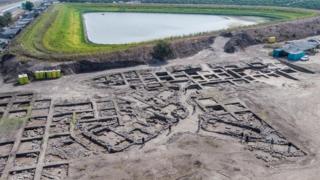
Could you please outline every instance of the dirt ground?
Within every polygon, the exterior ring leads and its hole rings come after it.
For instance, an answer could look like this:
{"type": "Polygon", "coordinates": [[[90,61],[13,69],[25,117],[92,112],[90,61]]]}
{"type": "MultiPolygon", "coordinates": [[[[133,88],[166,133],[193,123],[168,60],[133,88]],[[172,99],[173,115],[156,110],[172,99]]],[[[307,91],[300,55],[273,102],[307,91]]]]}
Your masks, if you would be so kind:
{"type": "MultiPolygon", "coordinates": [[[[319,180],[320,160],[320,136],[320,92],[320,52],[306,62],[297,62],[296,65],[313,70],[316,74],[312,74],[296,71],[293,76],[299,80],[282,77],[261,79],[244,85],[231,86],[226,88],[207,88],[196,91],[184,92],[188,95],[199,93],[204,96],[213,98],[225,107],[229,101],[241,102],[248,109],[263,120],[262,124],[278,134],[285,143],[293,144],[297,151],[303,154],[297,156],[290,154],[286,155],[287,145],[279,144],[284,150],[280,158],[276,157],[274,152],[260,151],[257,144],[251,146],[236,135],[229,135],[207,131],[205,123],[198,120],[207,112],[198,110],[192,113],[192,106],[182,103],[185,108],[186,118],[182,115],[178,119],[179,121],[162,128],[160,133],[154,138],[138,140],[135,145],[123,150],[113,153],[97,150],[87,149],[87,145],[68,147],[72,148],[85,149],[79,154],[67,154],[68,158],[59,161],[59,166],[64,167],[56,171],[49,169],[55,165],[46,163],[48,152],[52,153],[60,147],[59,142],[69,143],[67,138],[55,142],[49,132],[41,135],[47,145],[42,144],[40,150],[35,150],[29,158],[39,157],[38,163],[27,172],[35,175],[23,175],[28,179],[50,179],[48,175],[40,175],[45,172],[59,179],[182,179],[222,179],[246,180],[252,179],[293,180],[319,180]]],[[[0,93],[17,92],[33,92],[37,95],[55,102],[76,101],[80,99],[95,99],[104,95],[110,97],[116,92],[124,94],[122,98],[131,102],[130,97],[134,97],[135,91],[125,92],[128,90],[115,87],[98,87],[91,80],[106,74],[124,72],[151,68],[155,71],[174,66],[183,65],[190,65],[208,68],[207,64],[237,65],[241,62],[246,63],[257,61],[265,63],[276,63],[278,62],[267,54],[272,50],[260,45],[253,46],[230,55],[223,52],[223,46],[228,39],[218,36],[210,49],[206,49],[191,57],[169,61],[165,64],[153,65],[145,65],[85,74],[68,75],[56,80],[34,82],[23,86],[17,86],[0,82],[0,93]]],[[[12,163],[12,167],[4,167],[3,175],[7,169],[10,175],[21,172],[13,167],[18,158],[11,159],[9,154],[7,164],[12,163]]],[[[19,143],[28,141],[29,135],[18,131],[16,136],[22,136],[19,143]]],[[[164,106],[160,111],[172,111],[175,107],[164,106]]],[[[60,110],[48,108],[48,116],[60,110]]],[[[76,128],[69,133],[74,134],[76,138],[79,130],[76,128]]],[[[176,101],[187,101],[185,96],[181,95],[181,99],[176,101]]],[[[13,143],[13,148],[19,149],[20,145],[13,143]]],[[[9,176],[9,179],[19,179],[19,177],[9,176]]],[[[161,96],[165,96],[169,91],[164,91],[161,96]]],[[[46,125],[51,127],[55,122],[53,118],[52,124],[46,125]]],[[[146,105],[142,103],[137,105],[143,107],[146,105]]],[[[216,123],[214,130],[219,127],[216,123]]],[[[72,128],[72,123],[67,124],[72,128]]],[[[202,99],[197,96],[198,101],[202,99]]],[[[84,105],[84,110],[88,110],[84,105]]],[[[2,147],[0,142],[0,152],[2,147]]]]}

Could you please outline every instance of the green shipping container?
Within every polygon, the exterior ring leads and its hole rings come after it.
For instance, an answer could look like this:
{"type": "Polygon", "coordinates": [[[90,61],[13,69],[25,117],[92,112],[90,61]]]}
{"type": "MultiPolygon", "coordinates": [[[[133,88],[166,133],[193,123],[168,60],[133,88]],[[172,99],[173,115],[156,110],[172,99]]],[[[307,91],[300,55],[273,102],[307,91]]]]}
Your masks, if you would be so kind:
{"type": "Polygon", "coordinates": [[[23,77],[22,75],[18,75],[18,82],[21,86],[22,85],[24,84],[23,77]]]}
{"type": "Polygon", "coordinates": [[[35,71],[34,74],[35,79],[37,80],[41,80],[41,76],[40,71],[35,71]]]}
{"type": "Polygon", "coordinates": [[[29,79],[27,74],[22,74],[18,76],[18,82],[20,85],[24,85],[29,83],[29,79]]]}
{"type": "Polygon", "coordinates": [[[57,77],[57,70],[52,70],[52,78],[56,79],[57,77]]]}
{"type": "Polygon", "coordinates": [[[52,79],[52,71],[48,71],[50,70],[46,71],[45,70],[46,76],[47,79],[52,79]]]}
{"type": "Polygon", "coordinates": [[[57,70],[56,74],[57,72],[57,78],[60,78],[61,76],[61,70],[57,70]]]}
{"type": "Polygon", "coordinates": [[[23,76],[23,80],[25,84],[28,84],[29,83],[29,79],[27,74],[24,74],[23,76]]]}
{"type": "Polygon", "coordinates": [[[46,72],[44,71],[39,71],[40,75],[40,79],[45,79],[46,77],[46,72]]]}

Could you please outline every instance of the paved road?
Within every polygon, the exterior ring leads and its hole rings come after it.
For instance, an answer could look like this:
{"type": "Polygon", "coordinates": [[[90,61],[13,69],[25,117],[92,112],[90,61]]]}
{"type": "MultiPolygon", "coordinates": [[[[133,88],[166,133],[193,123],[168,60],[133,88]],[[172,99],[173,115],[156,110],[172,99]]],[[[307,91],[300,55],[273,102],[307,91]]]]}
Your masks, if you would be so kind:
{"type": "MultiPolygon", "coordinates": [[[[21,1],[10,4],[7,4],[3,6],[0,7],[0,14],[2,14],[6,12],[12,12],[10,13],[14,14],[14,12],[18,10],[21,6],[22,2],[24,2],[23,0],[21,1]]],[[[31,0],[29,1],[36,2],[41,1],[43,0],[31,0]]]]}

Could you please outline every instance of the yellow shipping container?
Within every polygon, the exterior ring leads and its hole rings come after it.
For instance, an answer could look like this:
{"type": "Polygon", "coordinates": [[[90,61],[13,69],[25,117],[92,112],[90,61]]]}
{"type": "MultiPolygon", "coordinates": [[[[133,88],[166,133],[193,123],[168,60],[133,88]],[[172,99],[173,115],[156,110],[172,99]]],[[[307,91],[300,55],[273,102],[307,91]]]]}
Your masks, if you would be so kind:
{"type": "Polygon", "coordinates": [[[276,43],[276,37],[273,36],[271,37],[268,38],[268,43],[276,43]]]}

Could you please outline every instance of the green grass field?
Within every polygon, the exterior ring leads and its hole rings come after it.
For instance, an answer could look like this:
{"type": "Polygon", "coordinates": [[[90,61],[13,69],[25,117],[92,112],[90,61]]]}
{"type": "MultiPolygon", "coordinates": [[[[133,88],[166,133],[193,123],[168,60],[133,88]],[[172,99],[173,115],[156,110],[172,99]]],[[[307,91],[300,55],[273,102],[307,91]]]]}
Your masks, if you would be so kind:
{"type": "Polygon", "coordinates": [[[94,55],[123,50],[143,44],[150,44],[155,42],[148,42],[131,44],[113,45],[99,45],[88,42],[85,37],[85,32],[83,27],[82,14],[88,12],[125,12],[166,13],[210,14],[223,15],[261,16],[269,18],[273,20],[272,22],[284,21],[315,16],[317,13],[313,11],[297,9],[262,7],[215,6],[187,5],[124,5],[102,4],[82,4],[78,3],[74,4],[68,3],[63,4],[58,4],[51,7],[33,23],[24,30],[16,39],[12,44],[10,51],[16,54],[40,58],[48,60],[52,59],[57,60],[71,59],[85,55],[94,55]]]}

